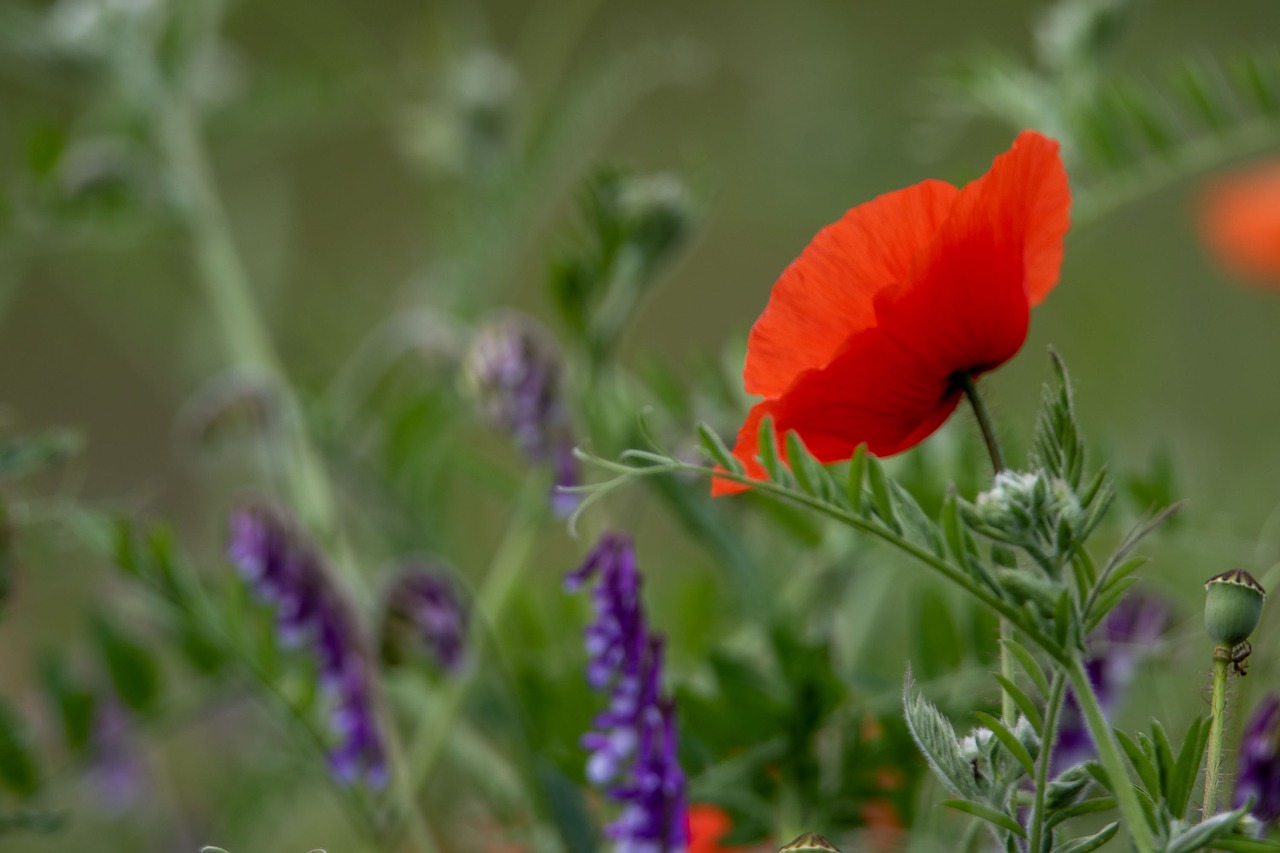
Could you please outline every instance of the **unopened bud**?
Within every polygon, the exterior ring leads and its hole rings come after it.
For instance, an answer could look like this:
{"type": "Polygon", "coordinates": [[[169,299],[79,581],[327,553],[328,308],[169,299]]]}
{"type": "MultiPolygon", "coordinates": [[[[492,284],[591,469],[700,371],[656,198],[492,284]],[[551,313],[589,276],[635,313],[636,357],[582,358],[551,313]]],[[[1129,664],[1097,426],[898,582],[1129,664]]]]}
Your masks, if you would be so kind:
{"type": "Polygon", "coordinates": [[[1218,644],[1231,647],[1245,641],[1257,625],[1265,595],[1264,589],[1250,573],[1241,569],[1233,569],[1209,579],[1205,584],[1206,591],[1205,618],[1206,628],[1211,640],[1218,644]]]}

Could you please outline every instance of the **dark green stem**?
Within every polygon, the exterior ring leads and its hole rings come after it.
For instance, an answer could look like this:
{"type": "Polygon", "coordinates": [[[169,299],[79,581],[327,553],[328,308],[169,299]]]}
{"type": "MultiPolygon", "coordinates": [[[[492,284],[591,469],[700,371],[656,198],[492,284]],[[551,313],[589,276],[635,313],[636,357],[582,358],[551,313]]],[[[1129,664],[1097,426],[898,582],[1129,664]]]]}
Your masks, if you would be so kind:
{"type": "Polygon", "coordinates": [[[966,372],[955,374],[953,381],[962,389],[969,401],[977,420],[993,466],[994,471],[997,475],[1006,468],[1003,454],[990,412],[977,388],[972,375],[966,372]]]}

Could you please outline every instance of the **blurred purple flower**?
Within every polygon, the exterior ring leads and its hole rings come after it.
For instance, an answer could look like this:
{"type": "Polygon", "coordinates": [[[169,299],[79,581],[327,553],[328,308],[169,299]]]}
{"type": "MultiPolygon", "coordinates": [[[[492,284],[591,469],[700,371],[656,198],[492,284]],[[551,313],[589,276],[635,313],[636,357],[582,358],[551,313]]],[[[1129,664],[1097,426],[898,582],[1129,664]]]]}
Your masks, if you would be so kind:
{"type": "Polygon", "coordinates": [[[105,813],[116,816],[128,814],[148,795],[149,775],[143,752],[131,736],[127,713],[117,701],[105,698],[100,700],[94,718],[88,746],[91,758],[83,778],[93,794],[91,801],[105,813]]]}
{"type": "Polygon", "coordinates": [[[590,782],[602,788],[623,807],[619,817],[605,829],[617,843],[617,850],[629,853],[660,853],[685,850],[687,844],[685,779],[677,758],[677,734],[674,703],[661,692],[663,642],[649,631],[640,599],[640,581],[632,543],[625,534],[605,533],[580,568],[565,577],[566,590],[575,591],[594,580],[595,621],[585,630],[588,655],[587,680],[594,689],[610,693],[609,706],[594,718],[594,730],[583,737],[582,744],[590,753],[585,772],[590,782]]]}
{"type": "Polygon", "coordinates": [[[1232,804],[1237,808],[1243,805],[1248,799],[1253,798],[1252,816],[1267,825],[1280,819],[1280,694],[1272,693],[1263,699],[1248,721],[1239,752],[1238,778],[1232,804]]]}
{"type": "MultiPolygon", "coordinates": [[[[1158,641],[1168,623],[1169,609],[1162,600],[1149,596],[1131,595],[1121,600],[1089,638],[1085,668],[1103,711],[1109,716],[1123,699],[1148,648],[1158,641]]],[[[1058,737],[1054,750],[1053,771],[1059,772],[1093,757],[1095,749],[1074,694],[1069,692],[1062,711],[1058,737]]]]}
{"type": "Polygon", "coordinates": [[[512,312],[498,314],[476,330],[464,362],[464,374],[484,416],[496,427],[511,435],[523,452],[536,463],[551,465],[555,477],[551,495],[551,507],[561,517],[568,515],[578,504],[578,496],[560,490],[580,483],[577,461],[572,454],[574,444],[569,417],[562,395],[562,360],[548,332],[531,318],[512,312]]]}
{"type": "Polygon", "coordinates": [[[443,570],[416,565],[402,571],[388,589],[382,631],[382,646],[384,657],[397,663],[405,646],[428,649],[440,668],[448,672],[457,672],[463,664],[468,617],[462,603],[443,570]]]}
{"type": "Polygon", "coordinates": [[[305,539],[294,521],[281,510],[263,504],[238,508],[231,516],[228,555],[260,598],[275,605],[279,639],[286,647],[308,647],[316,659],[319,681],[333,701],[329,724],[338,741],[330,749],[329,759],[332,772],[342,783],[352,783],[362,778],[375,787],[386,783],[385,751],[376,724],[369,663],[355,620],[318,553],[305,539]]]}

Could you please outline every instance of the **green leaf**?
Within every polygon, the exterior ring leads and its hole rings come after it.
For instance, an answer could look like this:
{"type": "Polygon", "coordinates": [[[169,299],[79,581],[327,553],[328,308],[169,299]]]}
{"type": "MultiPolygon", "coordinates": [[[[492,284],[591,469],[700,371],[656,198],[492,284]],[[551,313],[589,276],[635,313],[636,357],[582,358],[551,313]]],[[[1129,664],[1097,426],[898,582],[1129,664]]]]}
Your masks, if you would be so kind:
{"type": "Polygon", "coordinates": [[[760,424],[758,440],[759,448],[759,459],[770,480],[776,483],[789,484],[789,473],[780,457],[775,426],[771,416],[767,416],[760,424]]]}
{"type": "Polygon", "coordinates": [[[76,754],[89,744],[95,712],[95,698],[92,692],[75,683],[67,669],[65,662],[61,657],[50,655],[44,658],[40,668],[43,686],[57,713],[62,729],[62,735],[70,751],[76,754]]]}
{"type": "Polygon", "coordinates": [[[998,673],[992,674],[1000,684],[1003,690],[1010,696],[1034,729],[1038,731],[1043,727],[1043,721],[1039,711],[1034,703],[1013,681],[998,673]]]}
{"type": "Polygon", "coordinates": [[[1160,783],[1157,794],[1167,799],[1170,786],[1173,784],[1175,773],[1175,762],[1166,732],[1158,720],[1153,720],[1151,728],[1152,732],[1151,744],[1160,783]]]}
{"type": "Polygon", "coordinates": [[[833,500],[835,490],[828,472],[811,454],[796,431],[792,430],[786,434],[787,458],[800,490],[829,503],[833,500]]]}
{"type": "Polygon", "coordinates": [[[1119,825],[1118,821],[1109,824],[1095,834],[1070,841],[1056,847],[1054,853],[1088,853],[1099,848],[1116,835],[1119,825]]]}
{"type": "Polygon", "coordinates": [[[1280,849],[1280,842],[1266,839],[1260,839],[1244,836],[1237,837],[1227,836],[1213,840],[1214,849],[1228,853],[1278,853],[1280,849]]]}
{"type": "Polygon", "coordinates": [[[943,801],[941,805],[979,818],[1012,833],[1022,839],[1026,839],[1026,833],[1018,822],[1008,815],[987,806],[965,800],[952,800],[943,801]]]}
{"type": "Polygon", "coordinates": [[[1126,733],[1117,729],[1115,733],[1119,742],[1150,796],[1156,796],[1160,793],[1158,771],[1153,761],[1134,739],[1126,733]]]}
{"type": "Polygon", "coordinates": [[[4,701],[0,699],[0,785],[21,797],[29,797],[38,790],[39,782],[36,763],[28,744],[25,725],[17,713],[4,701]]]}
{"type": "Polygon", "coordinates": [[[876,512],[885,523],[889,527],[896,533],[902,534],[902,527],[896,514],[893,500],[888,483],[888,479],[879,460],[874,457],[868,457],[866,461],[867,477],[872,495],[876,512]]]}
{"type": "Polygon", "coordinates": [[[100,616],[94,619],[94,632],[98,648],[117,693],[123,702],[134,711],[144,712],[154,705],[159,693],[159,670],[151,654],[142,644],[129,637],[104,617],[100,616]]]}
{"type": "Polygon", "coordinates": [[[1163,853],[1190,853],[1213,845],[1217,839],[1231,832],[1248,812],[1248,803],[1235,811],[1219,814],[1204,820],[1170,839],[1163,853]]]}
{"type": "Polygon", "coordinates": [[[1055,811],[1046,821],[1046,826],[1050,828],[1070,819],[1089,814],[1093,814],[1114,809],[1118,803],[1113,797],[1100,797],[1083,801],[1055,811]]]}
{"type": "Polygon", "coordinates": [[[974,715],[981,723],[992,731],[993,735],[997,738],[1022,766],[1029,776],[1035,777],[1035,766],[1034,761],[1029,751],[1005,725],[1001,720],[986,712],[975,712],[974,715]]]}
{"type": "Polygon", "coordinates": [[[868,453],[866,444],[860,444],[856,450],[850,462],[847,485],[848,498],[853,511],[859,515],[863,515],[863,498],[866,475],[868,453]]]}
{"type": "Polygon", "coordinates": [[[1176,763],[1176,767],[1168,796],[1169,811],[1177,818],[1185,818],[1204,756],[1210,729],[1206,718],[1198,717],[1191,722],[1183,739],[1176,763]]]}
{"type": "Polygon", "coordinates": [[[970,764],[963,756],[952,725],[933,705],[925,700],[915,685],[911,670],[908,668],[904,684],[904,714],[910,734],[937,778],[952,793],[961,798],[979,798],[982,794],[970,764]]]}
{"type": "Polygon", "coordinates": [[[720,437],[707,423],[698,423],[697,430],[702,447],[708,455],[717,465],[734,474],[740,475],[744,473],[743,463],[733,454],[720,437]]]}
{"type": "Polygon", "coordinates": [[[1047,697],[1050,691],[1048,679],[1043,670],[1035,660],[1034,656],[1022,645],[1011,639],[1007,639],[1003,641],[1004,647],[1010,651],[1020,666],[1030,679],[1040,693],[1042,697],[1047,697]]]}

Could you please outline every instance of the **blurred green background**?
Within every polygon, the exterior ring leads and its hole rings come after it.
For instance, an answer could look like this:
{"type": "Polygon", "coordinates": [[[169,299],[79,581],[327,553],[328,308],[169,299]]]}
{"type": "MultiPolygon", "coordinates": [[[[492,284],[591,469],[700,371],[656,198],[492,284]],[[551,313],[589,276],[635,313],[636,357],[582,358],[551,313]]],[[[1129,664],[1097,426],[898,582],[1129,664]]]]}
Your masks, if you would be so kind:
{"type": "MultiPolygon", "coordinates": [[[[696,237],[641,307],[626,337],[623,359],[635,365],[658,355],[674,362],[741,343],[777,276],[818,229],[855,204],[930,176],[963,182],[980,174],[1014,134],[996,121],[951,121],[939,81],[955,57],[989,50],[1028,59],[1040,4],[1004,2],[744,2],[342,3],[243,0],[229,5],[219,104],[206,121],[217,181],[258,298],[291,378],[309,395],[321,396],[359,341],[398,308],[451,303],[470,318],[503,303],[549,317],[545,286],[549,254],[563,246],[579,181],[600,163],[680,175],[693,186],[705,216],[696,237]],[[491,138],[461,140],[429,131],[433,115],[466,85],[470,72],[506,95],[491,138]],[[487,145],[527,145],[532,197],[483,177],[487,145]],[[463,194],[453,170],[479,169],[478,190],[463,194]]],[[[59,493],[176,521],[196,552],[216,554],[236,471],[192,462],[174,428],[179,412],[224,365],[181,230],[147,215],[148,195],[107,194],[85,208],[44,209],[40,166],[99,108],[91,73],[35,61],[15,24],[0,66],[0,180],[8,200],[0,246],[0,397],[11,432],[74,425],[89,438],[84,456],[48,486],[59,493]]],[[[1060,287],[1035,314],[1024,354],[984,383],[1013,444],[1029,430],[1052,343],[1073,370],[1085,433],[1123,470],[1142,470],[1163,451],[1170,453],[1187,529],[1148,575],[1161,590],[1190,605],[1199,599],[1198,580],[1239,564],[1264,574],[1280,557],[1280,443],[1273,440],[1280,422],[1280,294],[1238,285],[1220,272],[1198,241],[1193,223],[1203,172],[1178,177],[1072,230],[1060,287]]],[[[1105,72],[1151,78],[1188,56],[1272,48],[1280,27],[1280,6],[1268,0],[1141,2],[1105,72]]],[[[31,676],[25,661],[60,634],[96,588],[93,562],[68,562],[53,542],[44,561],[30,559],[0,636],[0,683],[21,686],[31,676]]],[[[498,524],[492,504],[478,505],[474,531],[453,531],[458,563],[483,563],[498,524]]],[[[666,529],[649,518],[637,533],[649,565],[687,558],[684,546],[645,546],[645,531],[666,529]]],[[[579,544],[554,542],[542,563],[571,565],[579,544]]],[[[1236,151],[1212,168],[1267,153],[1262,145],[1236,151]]],[[[974,437],[964,413],[950,430],[974,437]]],[[[681,597],[673,580],[659,594],[681,597]]]]}

